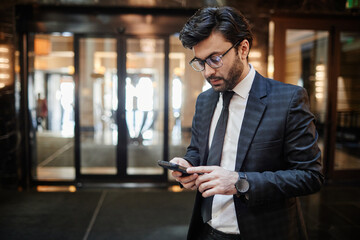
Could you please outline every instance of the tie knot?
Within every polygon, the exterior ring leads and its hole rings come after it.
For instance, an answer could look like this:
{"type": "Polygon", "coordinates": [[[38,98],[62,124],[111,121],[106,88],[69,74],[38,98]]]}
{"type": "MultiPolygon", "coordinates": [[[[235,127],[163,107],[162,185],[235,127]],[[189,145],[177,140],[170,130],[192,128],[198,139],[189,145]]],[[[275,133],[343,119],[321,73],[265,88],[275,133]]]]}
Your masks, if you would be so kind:
{"type": "Polygon", "coordinates": [[[234,94],[234,91],[226,91],[224,92],[223,93],[223,107],[228,107],[231,99],[234,94]]]}

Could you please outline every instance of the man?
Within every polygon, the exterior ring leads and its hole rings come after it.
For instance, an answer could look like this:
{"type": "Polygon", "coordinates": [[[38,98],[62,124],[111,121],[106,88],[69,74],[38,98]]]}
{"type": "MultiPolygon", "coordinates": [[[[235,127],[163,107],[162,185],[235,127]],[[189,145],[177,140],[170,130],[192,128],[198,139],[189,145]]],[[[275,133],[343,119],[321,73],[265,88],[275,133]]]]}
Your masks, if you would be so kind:
{"type": "Polygon", "coordinates": [[[175,158],[170,161],[186,167],[190,176],[184,176],[176,170],[172,174],[186,189],[198,189],[188,235],[189,239],[307,239],[306,231],[297,196],[310,194],[319,190],[323,182],[321,171],[321,154],[317,144],[318,135],[315,128],[313,114],[310,112],[307,93],[303,88],[278,82],[261,76],[247,61],[253,38],[248,22],[240,12],[228,7],[202,9],[189,19],[180,34],[180,39],[185,47],[193,50],[194,56],[190,63],[195,70],[200,72],[213,87],[199,95],[193,120],[191,142],[184,158],[175,158]]]}

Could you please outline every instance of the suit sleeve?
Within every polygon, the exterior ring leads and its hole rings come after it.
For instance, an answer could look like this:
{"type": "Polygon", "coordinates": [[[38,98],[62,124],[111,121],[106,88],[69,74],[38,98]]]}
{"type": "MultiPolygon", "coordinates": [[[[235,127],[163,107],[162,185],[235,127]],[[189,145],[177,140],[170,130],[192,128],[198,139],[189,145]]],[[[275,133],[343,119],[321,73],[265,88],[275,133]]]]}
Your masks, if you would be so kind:
{"type": "Polygon", "coordinates": [[[319,191],[323,183],[324,178],[321,172],[321,152],[317,145],[318,135],[314,123],[315,119],[309,108],[309,102],[306,90],[302,88],[296,88],[289,105],[286,121],[284,141],[283,152],[283,159],[285,168],[277,171],[251,172],[246,172],[250,186],[248,204],[251,205],[261,204],[287,198],[310,194],[319,191]]]}

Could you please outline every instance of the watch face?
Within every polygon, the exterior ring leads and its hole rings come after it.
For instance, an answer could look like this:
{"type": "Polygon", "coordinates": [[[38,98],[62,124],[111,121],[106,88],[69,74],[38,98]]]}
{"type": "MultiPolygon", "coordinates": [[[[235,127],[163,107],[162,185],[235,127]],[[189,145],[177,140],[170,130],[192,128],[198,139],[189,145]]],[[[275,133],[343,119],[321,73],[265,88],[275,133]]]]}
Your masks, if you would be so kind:
{"type": "Polygon", "coordinates": [[[242,193],[246,193],[249,189],[249,184],[247,180],[245,179],[241,179],[237,181],[236,186],[238,192],[242,193]]]}

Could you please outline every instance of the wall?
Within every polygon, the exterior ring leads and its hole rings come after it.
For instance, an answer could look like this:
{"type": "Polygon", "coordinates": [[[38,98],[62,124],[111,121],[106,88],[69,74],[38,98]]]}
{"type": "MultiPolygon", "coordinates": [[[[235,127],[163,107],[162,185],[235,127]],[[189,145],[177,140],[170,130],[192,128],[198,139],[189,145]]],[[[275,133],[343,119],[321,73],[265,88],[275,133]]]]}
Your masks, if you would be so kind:
{"type": "Polygon", "coordinates": [[[14,45],[15,41],[14,34],[14,8],[8,4],[2,3],[0,6],[0,83],[0,189],[3,187],[15,187],[17,183],[17,154],[19,138],[19,133],[16,122],[17,114],[15,110],[14,71],[14,45]]]}

